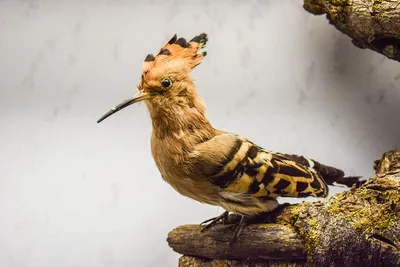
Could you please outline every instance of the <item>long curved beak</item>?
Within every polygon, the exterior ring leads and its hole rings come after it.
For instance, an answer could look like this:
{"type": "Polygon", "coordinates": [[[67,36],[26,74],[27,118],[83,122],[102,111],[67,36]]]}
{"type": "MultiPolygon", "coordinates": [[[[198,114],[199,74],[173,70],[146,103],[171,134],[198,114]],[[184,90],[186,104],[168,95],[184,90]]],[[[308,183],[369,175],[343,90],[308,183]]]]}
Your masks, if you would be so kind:
{"type": "Polygon", "coordinates": [[[146,99],[149,99],[150,97],[148,93],[145,93],[141,90],[131,98],[126,100],[114,107],[100,118],[97,122],[98,123],[99,123],[108,117],[121,110],[126,107],[138,102],[142,101],[146,99]]]}

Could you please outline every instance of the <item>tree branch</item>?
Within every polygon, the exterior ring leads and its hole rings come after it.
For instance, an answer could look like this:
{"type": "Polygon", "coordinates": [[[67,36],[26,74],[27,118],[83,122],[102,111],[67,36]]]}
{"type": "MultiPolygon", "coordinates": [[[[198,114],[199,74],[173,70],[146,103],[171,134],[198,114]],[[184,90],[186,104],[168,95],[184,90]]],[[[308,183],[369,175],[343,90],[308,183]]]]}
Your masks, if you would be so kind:
{"type": "Polygon", "coordinates": [[[334,25],[337,29],[351,37],[353,44],[360,48],[369,48],[394,60],[400,61],[400,2],[397,0],[304,0],[304,8],[311,13],[317,15],[326,14],[330,23],[334,25]]]}
{"type": "Polygon", "coordinates": [[[291,205],[283,209],[273,219],[273,223],[266,223],[262,217],[258,223],[246,226],[236,242],[229,248],[229,243],[232,233],[231,229],[225,230],[230,226],[219,224],[205,233],[201,233],[199,225],[192,225],[180,226],[169,233],[168,242],[175,252],[185,255],[180,261],[180,266],[276,266],[283,261],[290,266],[348,266],[400,266],[400,151],[388,151],[375,166],[376,175],[361,186],[339,194],[320,202],[305,202],[295,205],[291,205]]]}
{"type": "Polygon", "coordinates": [[[245,259],[249,258],[258,259],[306,259],[306,255],[304,251],[305,246],[301,238],[293,228],[288,226],[276,224],[253,224],[244,228],[237,243],[229,247],[229,241],[232,237],[233,232],[232,229],[224,231],[226,225],[217,225],[213,227],[205,234],[200,232],[201,228],[199,225],[189,225],[179,226],[169,234],[168,239],[169,245],[177,252],[182,254],[199,256],[212,259],[222,258],[227,259],[245,259]]]}

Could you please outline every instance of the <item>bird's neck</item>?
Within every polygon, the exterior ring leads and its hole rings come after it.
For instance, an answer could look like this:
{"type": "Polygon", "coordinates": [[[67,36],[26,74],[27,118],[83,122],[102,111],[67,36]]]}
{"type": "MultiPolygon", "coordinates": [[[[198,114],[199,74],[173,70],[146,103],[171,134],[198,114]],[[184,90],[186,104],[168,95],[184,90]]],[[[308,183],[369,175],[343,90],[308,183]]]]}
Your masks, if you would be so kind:
{"type": "Polygon", "coordinates": [[[156,164],[163,176],[168,181],[175,178],[181,177],[182,173],[186,173],[188,167],[186,163],[185,165],[187,153],[191,153],[196,145],[209,140],[214,137],[217,133],[205,116],[203,104],[200,100],[190,101],[187,99],[176,99],[174,98],[161,105],[156,105],[150,102],[146,102],[151,115],[153,130],[151,140],[151,146],[152,154],[156,164]]]}
{"type": "Polygon", "coordinates": [[[204,114],[204,107],[201,101],[198,99],[189,102],[178,99],[175,101],[169,101],[168,105],[149,106],[150,113],[153,127],[153,136],[158,139],[163,140],[175,140],[187,144],[184,146],[191,146],[201,142],[203,142],[215,136],[216,132],[204,114]]]}

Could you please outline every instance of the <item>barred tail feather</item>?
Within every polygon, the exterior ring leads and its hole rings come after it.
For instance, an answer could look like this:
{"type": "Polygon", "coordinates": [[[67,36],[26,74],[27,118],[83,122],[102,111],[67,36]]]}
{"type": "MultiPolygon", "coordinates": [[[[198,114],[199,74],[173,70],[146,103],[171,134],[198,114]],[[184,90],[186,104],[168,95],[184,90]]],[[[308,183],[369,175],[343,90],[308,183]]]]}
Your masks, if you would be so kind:
{"type": "Polygon", "coordinates": [[[319,173],[324,180],[328,185],[333,185],[333,183],[341,184],[350,187],[355,183],[357,187],[366,182],[360,180],[361,176],[352,176],[346,177],[344,171],[334,167],[324,165],[312,159],[309,159],[299,155],[291,154],[282,154],[283,156],[292,160],[299,164],[312,168],[319,173]]]}

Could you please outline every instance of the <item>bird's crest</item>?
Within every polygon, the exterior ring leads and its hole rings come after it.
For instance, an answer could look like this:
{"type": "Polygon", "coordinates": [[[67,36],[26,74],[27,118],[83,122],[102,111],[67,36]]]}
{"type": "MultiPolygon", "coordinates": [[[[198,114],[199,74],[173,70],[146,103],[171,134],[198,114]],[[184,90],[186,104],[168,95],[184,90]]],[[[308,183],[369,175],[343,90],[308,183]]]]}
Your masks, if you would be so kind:
{"type": "Polygon", "coordinates": [[[203,33],[197,36],[196,36],[187,42],[185,38],[180,38],[178,39],[176,34],[167,42],[165,43],[156,56],[152,54],[147,55],[144,61],[143,68],[144,73],[148,72],[154,68],[164,67],[164,65],[168,65],[171,67],[177,67],[183,70],[186,69],[189,71],[201,63],[202,60],[207,53],[205,52],[198,53],[200,49],[204,48],[207,42],[207,34],[203,33]]]}

